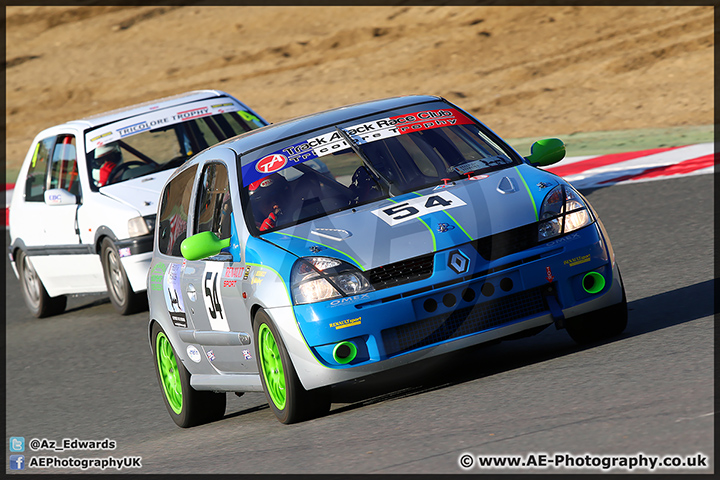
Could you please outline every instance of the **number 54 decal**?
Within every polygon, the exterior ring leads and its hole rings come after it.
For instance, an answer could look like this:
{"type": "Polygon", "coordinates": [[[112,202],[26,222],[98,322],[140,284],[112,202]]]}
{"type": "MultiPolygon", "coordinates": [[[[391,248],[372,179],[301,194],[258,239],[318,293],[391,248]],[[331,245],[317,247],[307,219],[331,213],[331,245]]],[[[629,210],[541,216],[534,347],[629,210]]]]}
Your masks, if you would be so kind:
{"type": "Polygon", "coordinates": [[[203,284],[202,293],[203,291],[203,299],[205,306],[205,313],[209,321],[212,330],[228,331],[230,330],[226,315],[226,312],[221,293],[221,277],[224,270],[224,264],[220,262],[206,262],[206,267],[202,278],[203,284]]]}
{"type": "Polygon", "coordinates": [[[384,206],[371,212],[392,226],[432,213],[460,206],[466,205],[466,203],[454,195],[446,191],[441,191],[431,195],[414,198],[389,206],[384,206]]]}

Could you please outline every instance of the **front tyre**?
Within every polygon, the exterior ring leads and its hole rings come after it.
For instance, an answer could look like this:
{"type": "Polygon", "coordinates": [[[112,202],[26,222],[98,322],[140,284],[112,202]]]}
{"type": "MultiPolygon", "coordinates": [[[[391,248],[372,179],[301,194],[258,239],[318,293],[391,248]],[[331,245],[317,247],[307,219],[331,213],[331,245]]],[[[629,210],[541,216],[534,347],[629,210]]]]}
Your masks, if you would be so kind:
{"type": "Polygon", "coordinates": [[[622,290],[622,299],[620,303],[602,309],[566,319],[565,322],[566,329],[571,338],[578,344],[583,345],[592,343],[620,335],[624,331],[627,326],[628,318],[628,312],[626,295],[624,285],[618,269],[618,276],[622,290]]]}
{"type": "Polygon", "coordinates": [[[190,375],[176,355],[168,338],[158,323],[154,321],[152,329],[152,348],[156,374],[166,408],[174,422],[180,427],[187,428],[221,419],[224,415],[226,407],[226,394],[207,391],[198,391],[190,386],[190,375]]]}
{"type": "Polygon", "coordinates": [[[255,341],[256,356],[259,365],[261,380],[268,403],[271,409],[281,423],[289,424],[309,419],[327,413],[330,407],[330,392],[329,387],[320,388],[308,391],[302,386],[283,342],[276,327],[268,315],[263,310],[259,310],[255,316],[253,326],[255,341]]]}
{"type": "Polygon", "coordinates": [[[113,305],[118,313],[122,315],[128,315],[139,311],[147,307],[147,297],[144,292],[138,293],[134,292],[131,286],[124,268],[123,268],[117,248],[110,238],[105,238],[101,245],[101,260],[106,284],[109,296],[113,305]]]}
{"type": "Polygon", "coordinates": [[[27,255],[21,251],[17,255],[17,264],[19,277],[24,300],[32,315],[38,318],[42,318],[62,313],[65,309],[67,304],[67,298],[64,294],[56,297],[50,297],[27,255]]]}

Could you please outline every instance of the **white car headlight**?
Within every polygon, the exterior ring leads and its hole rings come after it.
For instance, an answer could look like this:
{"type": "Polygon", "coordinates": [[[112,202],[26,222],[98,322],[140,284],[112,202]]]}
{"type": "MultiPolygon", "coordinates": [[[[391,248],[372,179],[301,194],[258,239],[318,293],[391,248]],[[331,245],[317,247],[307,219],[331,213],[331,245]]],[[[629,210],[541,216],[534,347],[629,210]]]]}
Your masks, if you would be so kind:
{"type": "Polygon", "coordinates": [[[293,267],[291,278],[291,289],[295,305],[313,303],[343,296],[349,296],[374,290],[364,275],[355,267],[346,262],[337,259],[325,257],[305,257],[298,260],[293,267]]]}
{"type": "Polygon", "coordinates": [[[593,219],[584,201],[573,189],[564,185],[559,185],[551,190],[544,199],[540,210],[538,232],[538,240],[541,241],[569,233],[592,223],[593,219]]]}

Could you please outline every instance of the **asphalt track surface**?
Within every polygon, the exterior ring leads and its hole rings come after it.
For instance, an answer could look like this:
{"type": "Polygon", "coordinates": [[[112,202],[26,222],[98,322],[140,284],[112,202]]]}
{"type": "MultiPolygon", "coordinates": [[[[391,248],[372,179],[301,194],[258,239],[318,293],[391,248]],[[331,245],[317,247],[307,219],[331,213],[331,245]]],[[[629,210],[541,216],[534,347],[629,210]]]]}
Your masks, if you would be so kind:
{"type": "MultiPolygon", "coordinates": [[[[538,335],[463,352],[333,390],[333,409],[327,416],[288,427],[277,422],[260,392],[229,396],[225,419],[189,430],[176,427],[165,410],[155,376],[147,336],[147,312],[127,317],[118,316],[105,296],[71,297],[66,314],[46,319],[34,319],[26,312],[17,280],[7,266],[6,443],[10,436],[44,439],[116,440],[115,451],[33,452],[26,448],[26,462],[38,455],[83,458],[142,456],[142,470],[122,470],[127,473],[382,473],[464,473],[458,462],[461,455],[513,455],[569,453],[575,455],[707,455],[709,467],[693,473],[714,473],[713,281],[714,277],[713,175],[704,175],[605,188],[586,193],[609,232],[622,269],[629,303],[629,326],[621,337],[595,345],[578,348],[565,332],[551,326],[538,335]]],[[[502,473],[556,473],[562,470],[517,468],[502,473]]],[[[601,469],[566,469],[564,473],[603,473],[601,469]]],[[[56,469],[43,472],[74,473],[78,469],[56,469]]],[[[665,469],[654,473],[691,472],[665,469]]],[[[490,472],[473,467],[468,472],[490,472]]]]}

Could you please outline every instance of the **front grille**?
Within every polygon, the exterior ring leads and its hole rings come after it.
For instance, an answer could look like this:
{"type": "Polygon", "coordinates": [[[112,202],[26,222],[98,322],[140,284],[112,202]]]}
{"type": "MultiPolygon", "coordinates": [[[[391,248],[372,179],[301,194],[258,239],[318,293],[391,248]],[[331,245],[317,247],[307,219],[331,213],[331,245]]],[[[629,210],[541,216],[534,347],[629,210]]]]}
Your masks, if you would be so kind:
{"type": "Polygon", "coordinates": [[[492,260],[515,253],[523,251],[538,244],[538,228],[536,223],[527,225],[509,230],[473,241],[472,244],[483,258],[488,261],[492,260]]]}
{"type": "Polygon", "coordinates": [[[365,272],[365,274],[369,281],[376,290],[404,284],[428,278],[433,274],[434,254],[429,254],[374,268],[365,272]]]}
{"type": "Polygon", "coordinates": [[[540,287],[486,302],[479,303],[473,306],[455,310],[449,314],[439,315],[408,324],[388,329],[382,331],[382,337],[387,355],[391,356],[410,350],[430,345],[461,336],[479,332],[503,325],[526,317],[535,316],[548,310],[541,291],[543,287],[540,287]]]}

